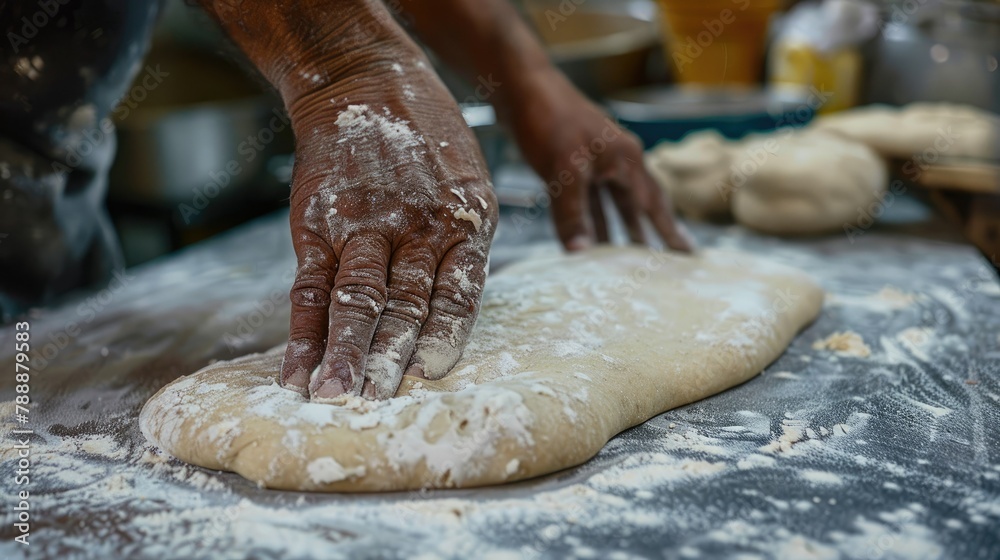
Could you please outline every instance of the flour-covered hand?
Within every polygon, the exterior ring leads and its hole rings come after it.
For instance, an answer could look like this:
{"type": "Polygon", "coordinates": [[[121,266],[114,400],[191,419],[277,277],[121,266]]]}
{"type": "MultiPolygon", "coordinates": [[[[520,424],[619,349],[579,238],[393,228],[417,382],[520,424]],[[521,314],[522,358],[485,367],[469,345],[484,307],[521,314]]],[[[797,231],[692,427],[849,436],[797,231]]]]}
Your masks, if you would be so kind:
{"type": "Polygon", "coordinates": [[[498,207],[478,148],[455,105],[420,54],[414,53],[398,62],[384,64],[378,90],[360,93],[356,86],[346,95],[334,89],[324,90],[306,133],[298,135],[290,218],[299,271],[291,291],[292,311],[290,335],[281,376],[283,385],[308,391],[312,399],[329,399],[346,393],[384,400],[395,393],[404,373],[433,379],[443,377],[459,358],[477,316],[498,207]],[[410,97],[420,95],[419,107],[410,97]]]}
{"type": "Polygon", "coordinates": [[[395,394],[404,373],[434,379],[444,376],[459,359],[478,313],[490,245],[497,221],[497,205],[481,153],[456,104],[417,45],[400,28],[382,3],[347,0],[302,0],[291,5],[255,0],[202,0],[204,4],[280,93],[290,116],[296,140],[296,159],[292,182],[290,224],[299,269],[290,293],[292,308],[288,344],[280,375],[281,384],[321,401],[347,394],[383,399],[395,394]]]}

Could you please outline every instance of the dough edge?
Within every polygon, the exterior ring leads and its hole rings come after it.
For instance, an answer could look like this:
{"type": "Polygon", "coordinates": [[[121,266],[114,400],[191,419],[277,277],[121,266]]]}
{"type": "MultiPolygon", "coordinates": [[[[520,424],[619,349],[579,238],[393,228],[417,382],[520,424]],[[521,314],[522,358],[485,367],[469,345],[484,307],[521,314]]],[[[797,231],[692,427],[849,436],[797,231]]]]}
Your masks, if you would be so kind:
{"type": "MultiPolygon", "coordinates": [[[[623,364],[579,376],[579,367],[570,362],[560,369],[558,359],[551,370],[501,378],[452,393],[440,392],[435,382],[421,381],[416,396],[394,397],[393,421],[365,427],[365,414],[339,410],[341,426],[303,434],[305,446],[297,458],[288,449],[288,427],[278,418],[251,416],[234,423],[231,413],[217,408],[205,410],[194,404],[207,385],[228,384],[227,406],[238,410],[250,407],[254,392],[279,391],[292,407],[306,404],[303,396],[276,386],[284,345],[263,353],[217,362],[161,388],[141,409],[140,426],[147,439],[181,460],[210,469],[232,471],[267,488],[332,492],[365,492],[484,486],[532,478],[578,465],[593,457],[616,434],[673,408],[688,404],[747,381],[780,356],[796,334],[819,314],[823,298],[822,290],[808,276],[781,266],[778,273],[750,275],[754,278],[772,278],[775,294],[784,288],[798,294],[799,304],[776,316],[772,330],[755,341],[759,346],[751,356],[724,351],[702,363],[688,363],[679,373],[655,372],[666,357],[654,349],[645,355],[623,356],[623,364]],[[363,427],[349,427],[352,420],[363,427]],[[704,373],[714,365],[718,371],[704,373]]],[[[407,395],[418,381],[407,377],[396,395],[407,395]]],[[[674,256],[683,261],[697,258],[674,256]]]]}

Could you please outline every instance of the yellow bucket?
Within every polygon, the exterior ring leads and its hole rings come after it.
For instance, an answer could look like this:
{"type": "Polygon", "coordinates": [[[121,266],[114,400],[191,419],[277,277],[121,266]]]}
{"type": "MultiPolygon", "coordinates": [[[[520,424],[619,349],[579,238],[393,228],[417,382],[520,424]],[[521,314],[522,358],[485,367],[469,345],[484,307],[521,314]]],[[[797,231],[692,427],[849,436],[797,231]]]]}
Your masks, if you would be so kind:
{"type": "Polygon", "coordinates": [[[666,51],[668,63],[678,83],[704,85],[745,85],[758,83],[762,75],[765,44],[769,22],[773,13],[782,7],[782,0],[659,0],[664,27],[667,32],[666,51]]]}

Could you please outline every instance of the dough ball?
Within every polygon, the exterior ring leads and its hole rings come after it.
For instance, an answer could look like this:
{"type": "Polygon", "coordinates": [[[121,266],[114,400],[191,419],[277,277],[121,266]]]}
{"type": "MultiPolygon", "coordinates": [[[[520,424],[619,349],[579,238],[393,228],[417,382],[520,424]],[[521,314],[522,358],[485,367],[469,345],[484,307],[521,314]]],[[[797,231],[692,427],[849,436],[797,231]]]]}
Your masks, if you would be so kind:
{"type": "Polygon", "coordinates": [[[730,205],[727,186],[729,181],[731,155],[730,148],[732,143],[713,130],[693,132],[677,143],[664,142],[658,145],[647,155],[646,161],[652,175],[670,195],[676,208],[687,216],[697,219],[720,219],[730,217],[730,205]]]}
{"type": "Polygon", "coordinates": [[[884,105],[873,105],[845,111],[817,119],[811,128],[833,132],[863,142],[885,157],[905,159],[918,156],[930,164],[942,158],[967,158],[992,159],[1000,157],[1000,116],[974,107],[944,103],[913,103],[901,109],[884,105]]]}
{"type": "Polygon", "coordinates": [[[745,180],[733,182],[733,215],[739,223],[762,232],[781,235],[806,235],[840,231],[843,227],[870,219],[869,206],[880,200],[887,187],[887,170],[885,162],[871,149],[864,144],[822,131],[794,131],[784,130],[769,135],[752,137],[743,142],[732,168],[745,174],[745,180]]]}

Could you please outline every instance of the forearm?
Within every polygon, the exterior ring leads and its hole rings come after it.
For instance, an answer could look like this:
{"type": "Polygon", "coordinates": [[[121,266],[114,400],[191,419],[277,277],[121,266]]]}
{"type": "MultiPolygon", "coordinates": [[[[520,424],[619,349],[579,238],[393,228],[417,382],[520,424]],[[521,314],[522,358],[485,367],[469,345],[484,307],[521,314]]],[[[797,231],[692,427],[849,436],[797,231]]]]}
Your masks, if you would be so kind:
{"type": "MultiPolygon", "coordinates": [[[[321,145],[343,135],[343,125],[360,116],[375,122],[383,122],[390,128],[433,118],[439,123],[435,130],[422,135],[423,142],[473,142],[456,105],[418,47],[395,21],[383,3],[377,0],[301,0],[290,2],[282,9],[270,1],[244,0],[238,11],[231,1],[202,1],[234,41],[278,91],[287,108],[296,138],[296,172],[292,187],[293,195],[303,188],[307,192],[339,165],[334,151],[321,145]]],[[[367,152],[374,158],[379,155],[377,150],[367,152]]]]}
{"type": "Polygon", "coordinates": [[[550,62],[547,54],[535,34],[508,0],[389,0],[389,9],[398,12],[418,36],[448,64],[473,83],[483,80],[499,84],[488,99],[502,115],[517,105],[520,100],[533,94],[532,90],[540,84],[563,79],[550,62]]]}
{"type": "Polygon", "coordinates": [[[198,0],[278,92],[287,105],[294,122],[297,105],[317,105],[310,99],[330,91],[355,92],[362,98],[366,92],[356,90],[379,87],[360,78],[377,75],[406,54],[419,54],[419,49],[396,23],[380,0],[302,0],[280,3],[267,0],[198,0]]]}

